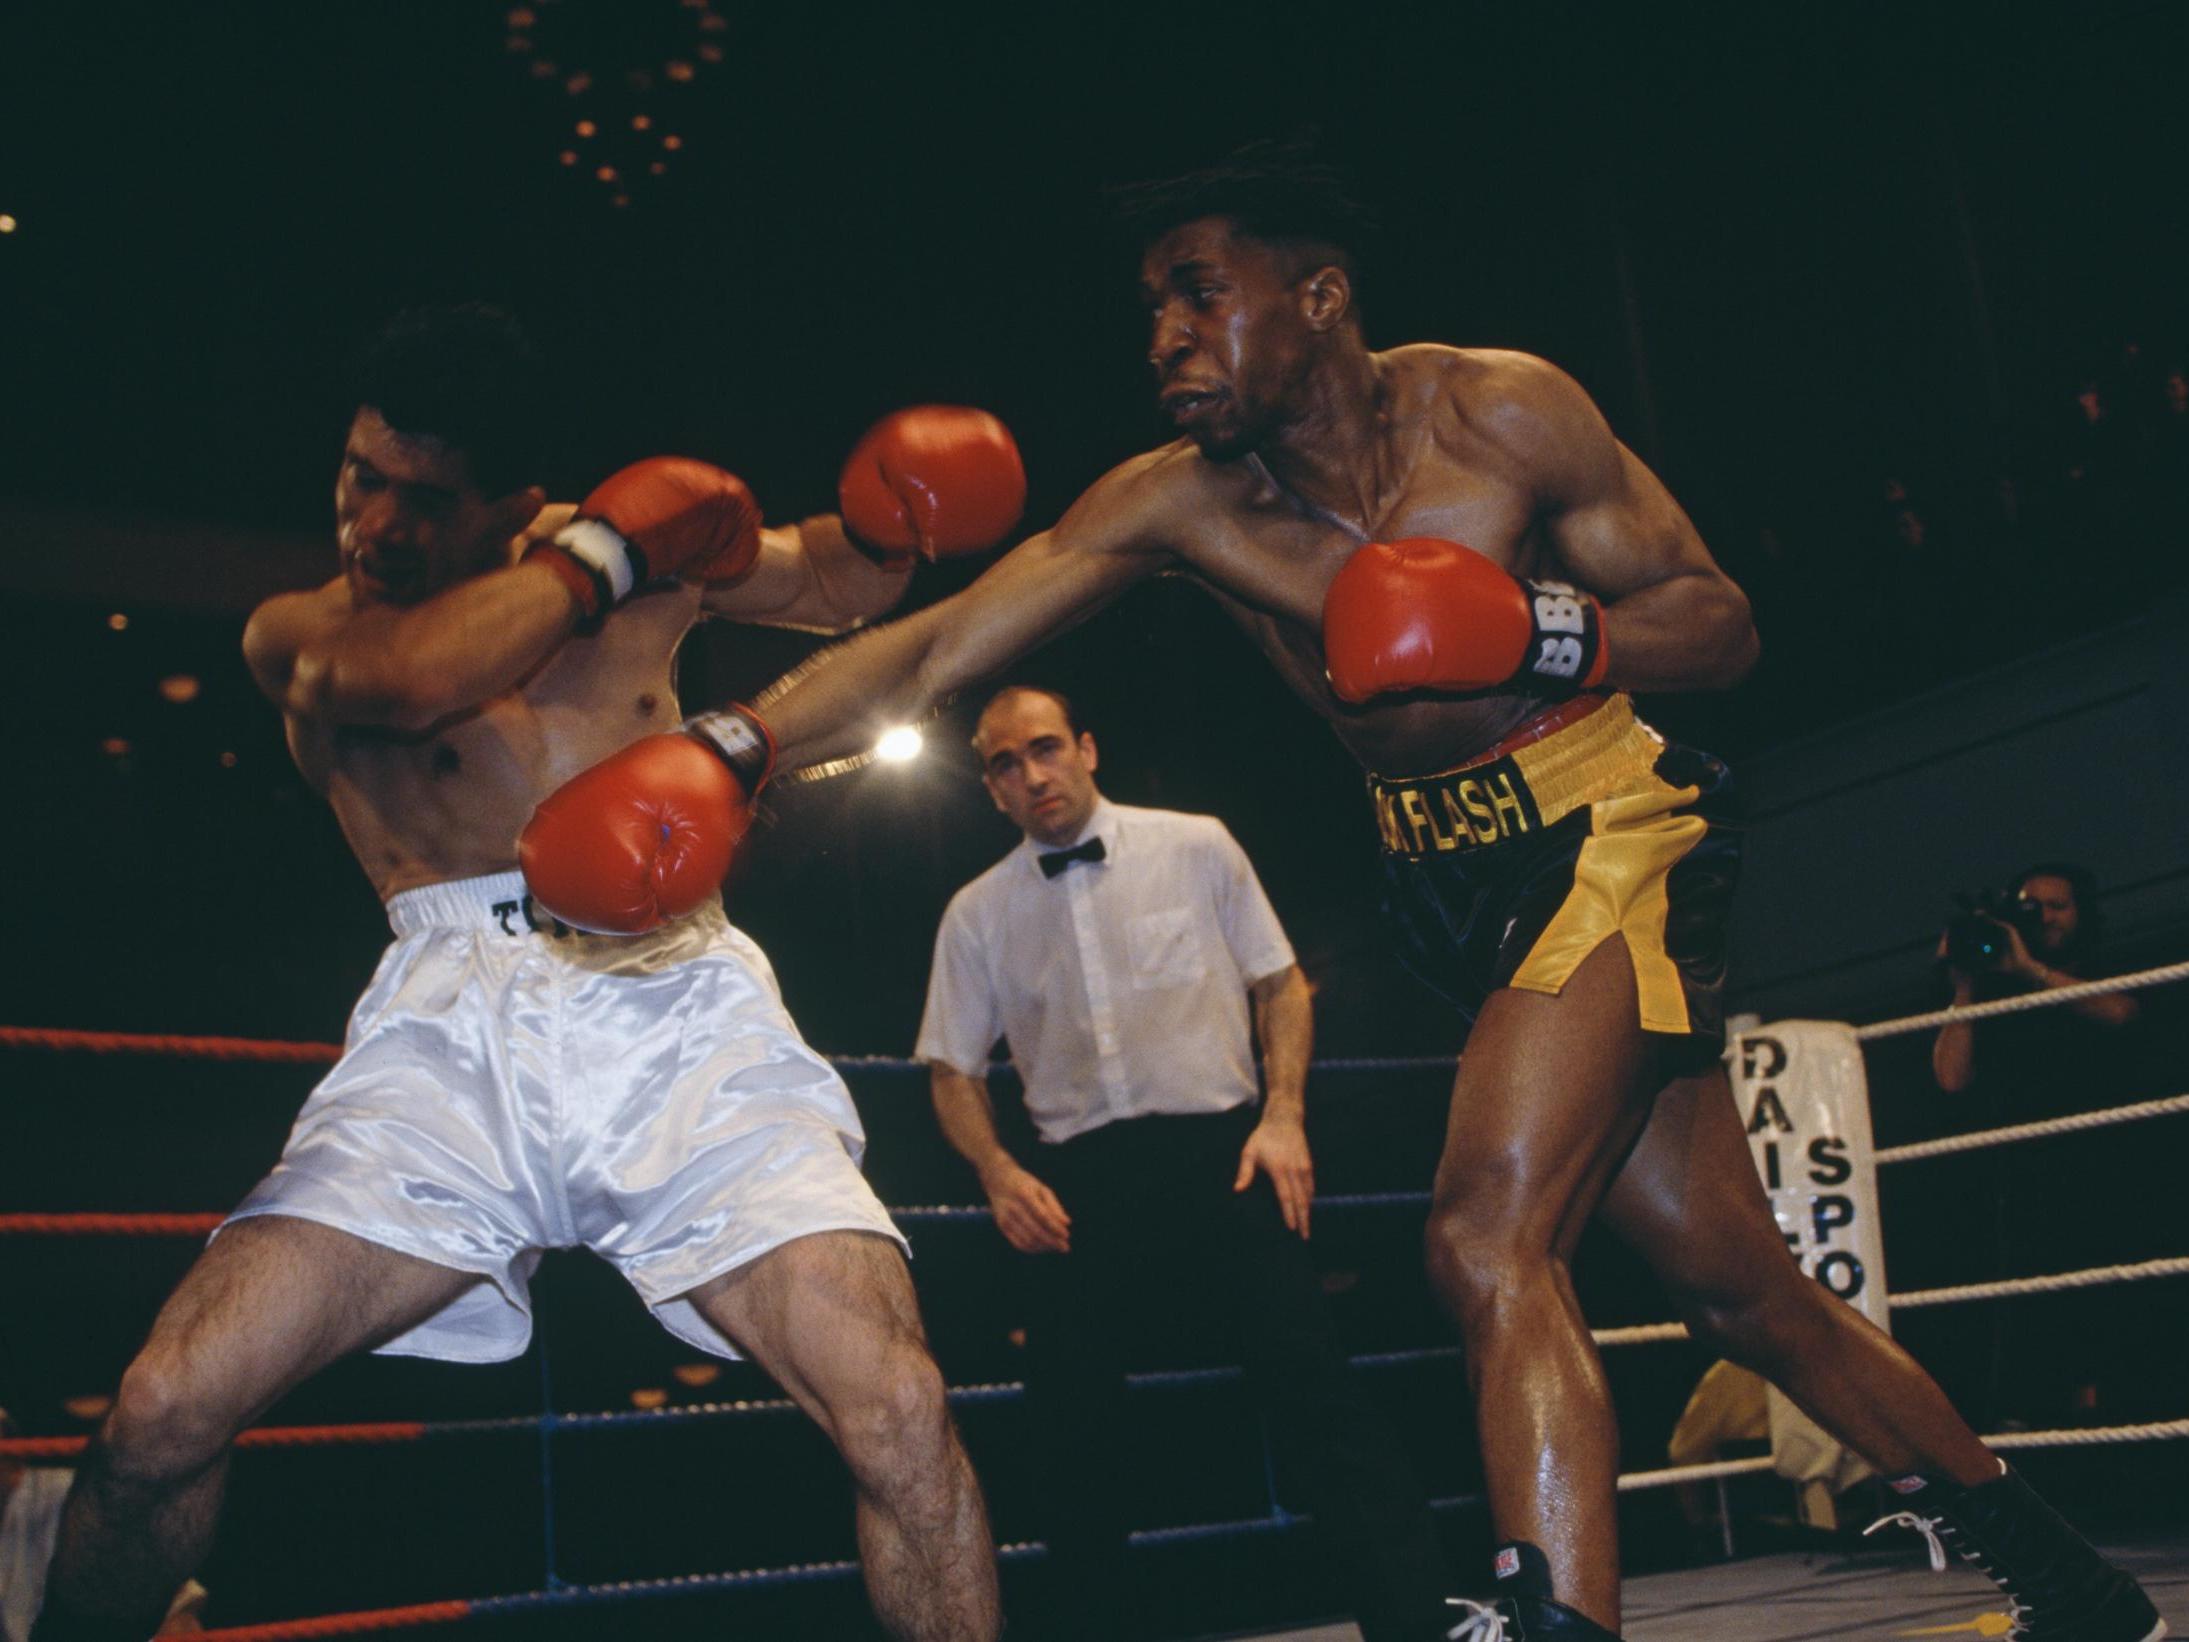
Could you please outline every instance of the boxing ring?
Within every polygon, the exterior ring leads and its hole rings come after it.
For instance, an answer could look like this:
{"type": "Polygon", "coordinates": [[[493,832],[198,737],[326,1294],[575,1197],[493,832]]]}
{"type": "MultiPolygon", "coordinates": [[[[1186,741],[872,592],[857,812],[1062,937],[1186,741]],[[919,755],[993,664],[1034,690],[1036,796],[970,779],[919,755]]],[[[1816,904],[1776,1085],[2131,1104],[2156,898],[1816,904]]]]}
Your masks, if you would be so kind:
{"type": "MultiPolygon", "coordinates": [[[[652,1409],[558,1410],[543,1375],[540,1411],[481,1418],[254,1427],[237,1440],[242,1450],[459,1444],[491,1436],[533,1434],[540,1448],[543,1572],[538,1587],[208,1630],[222,1642],[283,1642],[728,1592],[853,1580],[857,1561],[833,1559],[624,1580],[565,1581],[559,1573],[553,1444],[561,1436],[779,1420],[798,1411],[786,1398],[747,1398],[652,1409]]],[[[0,1027],[0,1049],[18,1056],[116,1056],[293,1066],[332,1064],[336,1045],[243,1039],[0,1027]]],[[[1891,1293],[1882,1298],[1891,1312],[1978,1305],[2029,1295],[2167,1282],[2189,1276],[2189,1251],[2172,1256],[1891,1293]]],[[[1877,1167],[1899,1169],[1959,1154],[2041,1143],[2070,1133],[2189,1117],[2189,1093],[1876,1150],[1877,1167]]],[[[204,1238],[224,1217],[219,1213],[86,1213],[0,1213],[0,1240],[204,1238]]],[[[1852,1037],[1864,1043],[1969,1020],[2189,979],[2189,962],[2126,976],[1853,1028],[1852,1037]]],[[[1998,1451],[2087,1449],[2189,1440],[2189,1383],[2183,1384],[2181,1416],[2123,1424],[1993,1433],[1983,1439],[1998,1451]]],[[[1739,1589],[1737,1570],[1721,1569],[1635,1581],[1628,1629],[1637,1638],[1702,1635],[1691,1594],[1704,1576],[1739,1589]]],[[[1147,1528],[1131,1536],[1136,1550],[1293,1533],[1311,1520],[1284,1508],[1264,1443],[1267,1510],[1258,1515],[1147,1528]]],[[[1726,1480],[1781,1468],[1769,1455],[1623,1473],[1622,1494],[1703,1482],[1724,1487],[1726,1480]]],[[[1319,1215],[1408,1215],[1426,1212],[1428,1192],[1400,1190],[1330,1194],[1315,1199],[1319,1215]]],[[[1132,1374],[1128,1386],[1142,1396],[1239,1380],[1242,1370],[1221,1365],[1132,1374]]],[[[985,1206],[957,1204],[891,1205],[891,1213],[917,1244],[930,1227],[988,1219],[985,1206]]],[[[87,1437],[0,1438],[0,1457],[35,1464],[66,1463],[86,1446],[87,1437]]],[[[1687,1339],[1683,1324],[1658,1323],[1595,1330],[1597,1345],[1614,1354],[1687,1339]]],[[[1457,1346],[1430,1345],[1355,1355],[1355,1368],[1370,1376],[1408,1365],[1457,1363],[1457,1346]]],[[[1859,1631],[1833,1627],[1867,1622],[1843,1617],[1816,1630],[1788,1629],[1771,1635],[2005,1634],[1982,1620],[1932,1629],[1859,1631]]],[[[1320,1060],[1317,1074],[1449,1070],[1452,1059],[1320,1060]]],[[[1024,1389],[1015,1379],[951,1385],[948,1400],[959,1409],[1017,1401],[1024,1389]]],[[[875,1057],[843,1057],[838,1068],[863,1073],[921,1073],[919,1063],[875,1057]]],[[[2159,1574],[2154,1594],[2179,1626],[2187,1585],[2159,1574]]],[[[1965,1615],[1990,1587],[1941,1599],[1932,1585],[1927,1607],[1965,1615]]],[[[1005,1566],[1039,1560],[1045,1549],[1037,1540],[998,1545],[1005,1566]]],[[[1439,1513],[1483,1504],[1479,1492],[1433,1498],[1439,1513]]],[[[1742,1576],[1770,1587],[1770,1569],[1742,1576]]],[[[1721,1634],[1763,1635],[1754,1625],[1721,1634]]]]}

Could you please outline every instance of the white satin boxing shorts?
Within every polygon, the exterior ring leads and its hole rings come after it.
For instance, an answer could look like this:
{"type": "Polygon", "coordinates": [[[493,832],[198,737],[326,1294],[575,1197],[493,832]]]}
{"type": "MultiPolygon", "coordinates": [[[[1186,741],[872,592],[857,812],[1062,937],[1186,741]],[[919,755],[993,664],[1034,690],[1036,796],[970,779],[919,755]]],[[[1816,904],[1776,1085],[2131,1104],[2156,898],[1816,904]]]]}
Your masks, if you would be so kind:
{"type": "Polygon", "coordinates": [[[395,895],[387,905],[395,937],[351,1018],[342,1057],[304,1104],[278,1165],[229,1218],[287,1214],[481,1279],[433,1317],[378,1350],[474,1363],[517,1357],[531,1336],[529,1281],[544,1248],[584,1245],[614,1264],[671,1333],[718,1356],[738,1355],[683,1295],[787,1242],[819,1231],[859,1230],[906,1244],[859,1169],[864,1133],[842,1078],[799,1037],[766,958],[714,903],[648,936],[616,937],[569,932],[532,908],[520,873],[447,882],[395,895]]]}

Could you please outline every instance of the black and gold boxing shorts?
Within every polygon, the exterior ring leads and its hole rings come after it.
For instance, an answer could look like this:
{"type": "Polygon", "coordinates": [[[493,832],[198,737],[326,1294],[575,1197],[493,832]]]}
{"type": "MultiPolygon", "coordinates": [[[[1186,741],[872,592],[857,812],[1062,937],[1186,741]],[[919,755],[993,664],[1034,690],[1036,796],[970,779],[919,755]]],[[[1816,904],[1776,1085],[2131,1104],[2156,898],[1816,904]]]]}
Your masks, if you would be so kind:
{"type": "Polygon", "coordinates": [[[1637,717],[1626,695],[1583,696],[1552,710],[1476,761],[1433,774],[1367,780],[1384,849],[1385,905],[1406,964],[1472,1019],[1492,990],[1507,986],[1554,995],[1601,941],[1621,934],[1634,965],[1641,1027],[1681,1038],[1699,1066],[1722,1048],[1725,952],[1741,835],[1725,818],[1731,773],[1709,754],[1671,744],[1637,717]]]}

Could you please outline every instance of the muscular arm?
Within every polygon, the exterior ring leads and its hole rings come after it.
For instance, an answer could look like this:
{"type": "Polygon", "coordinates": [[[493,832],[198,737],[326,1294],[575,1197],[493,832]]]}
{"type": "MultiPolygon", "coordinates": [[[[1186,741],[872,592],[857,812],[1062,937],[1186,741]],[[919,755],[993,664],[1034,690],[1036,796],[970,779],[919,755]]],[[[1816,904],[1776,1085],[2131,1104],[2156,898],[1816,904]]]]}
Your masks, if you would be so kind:
{"type": "Polygon", "coordinates": [[[890,725],[916,721],[967,686],[996,672],[1101,608],[1131,584],[1166,567],[1171,555],[1157,544],[1164,529],[1168,486],[1160,473],[1166,452],[1127,462],[1091,487],[1055,526],[1007,553],[970,586],[952,597],[842,645],[760,696],[786,770],[862,753],[890,725]]]}
{"type": "Polygon", "coordinates": [[[844,633],[879,618],[900,601],[911,582],[914,559],[886,563],[860,549],[848,536],[838,515],[827,514],[761,530],[759,555],[748,573],[734,581],[706,585],[701,607],[710,614],[730,620],[828,633],[844,633]]]}
{"type": "Polygon", "coordinates": [[[579,617],[577,602],[560,578],[538,563],[491,571],[450,586],[414,606],[354,606],[341,579],[312,592],[276,596],[254,611],[244,634],[244,654],[263,692],[292,718],[418,731],[514,688],[570,635],[579,617]]]}
{"type": "Polygon", "coordinates": [[[1611,685],[1632,690],[1676,690],[1729,687],[1747,674],[1759,651],[1747,598],[1716,564],[1687,516],[1656,476],[1615,438],[1600,412],[1576,382],[1547,362],[1516,354],[1500,356],[1501,392],[1492,430],[1530,475],[1538,497],[1538,516],[1554,558],[1554,570],[1602,600],[1611,685]]]}

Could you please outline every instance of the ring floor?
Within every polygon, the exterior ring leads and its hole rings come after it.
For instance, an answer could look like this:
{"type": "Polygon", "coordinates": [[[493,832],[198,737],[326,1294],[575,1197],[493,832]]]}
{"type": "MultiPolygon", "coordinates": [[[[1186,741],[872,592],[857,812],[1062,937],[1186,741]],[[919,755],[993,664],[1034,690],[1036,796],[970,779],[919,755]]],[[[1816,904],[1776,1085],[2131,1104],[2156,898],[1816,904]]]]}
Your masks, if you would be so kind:
{"type": "MultiPolygon", "coordinates": [[[[1935,1574],[1923,1558],[1881,1553],[1864,1555],[1779,1554],[1707,1568],[1635,1578],[1626,1583],[1626,1642],[1866,1642],[1870,1639],[2002,1637],[2004,1606],[1993,1586],[1961,1565],[1935,1574]]],[[[2109,1547],[2108,1555],[2142,1581],[2176,1638],[2189,1639],[2189,1536],[2109,1547]]],[[[1349,1623],[1238,1639],[1242,1642],[1359,1642],[1359,1631],[1349,1623]]]]}

